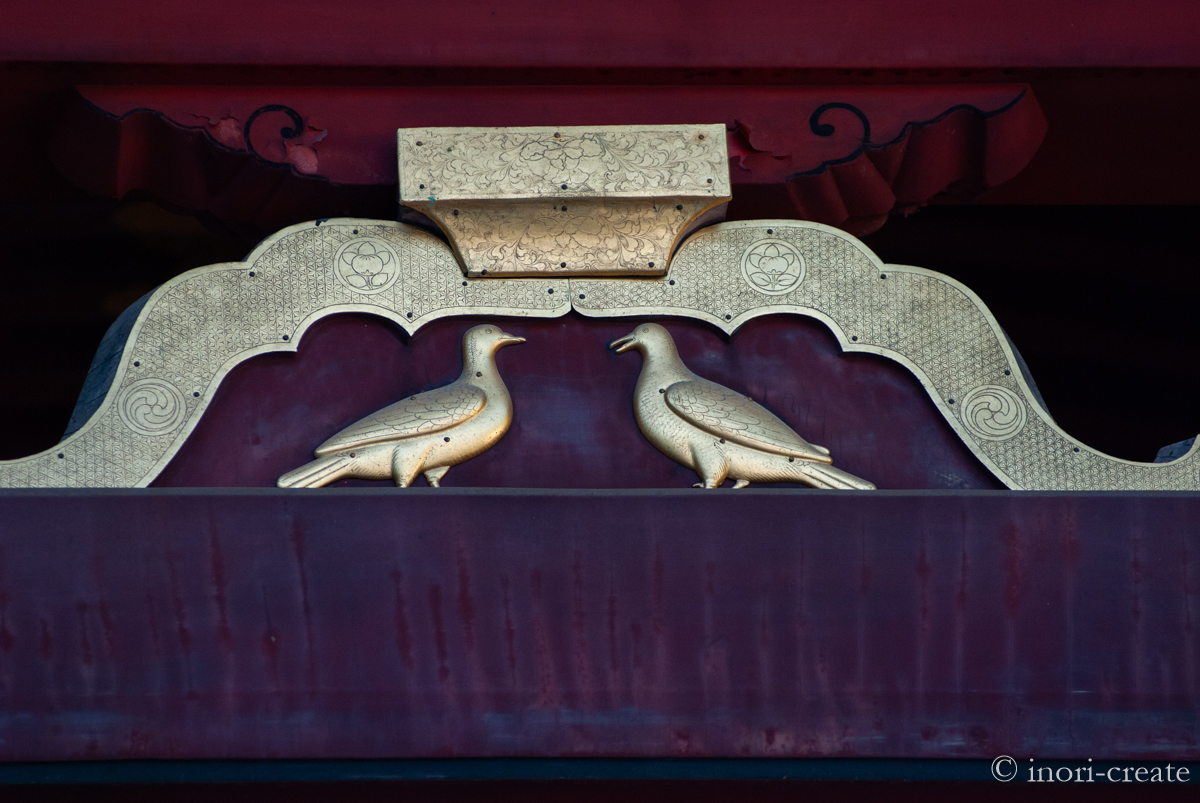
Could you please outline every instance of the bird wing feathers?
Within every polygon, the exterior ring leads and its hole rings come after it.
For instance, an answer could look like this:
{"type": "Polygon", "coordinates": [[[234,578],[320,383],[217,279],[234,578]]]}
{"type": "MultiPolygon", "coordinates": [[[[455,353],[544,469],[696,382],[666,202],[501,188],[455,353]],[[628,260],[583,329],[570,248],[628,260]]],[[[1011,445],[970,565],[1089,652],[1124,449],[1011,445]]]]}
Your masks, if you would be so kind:
{"type": "Polygon", "coordinates": [[[756,402],[713,382],[698,377],[669,386],[665,395],[668,406],[677,414],[690,423],[712,434],[751,448],[792,457],[828,463],[830,458],[803,439],[785,423],[756,402]]]}
{"type": "Polygon", "coordinates": [[[872,483],[855,476],[833,466],[807,461],[801,461],[794,464],[800,473],[804,475],[806,484],[822,489],[851,490],[876,490],[876,486],[872,483]]]}
{"type": "Polygon", "coordinates": [[[447,386],[415,395],[384,408],[351,425],[319,446],[314,452],[317,457],[361,446],[431,434],[454,427],[478,415],[485,406],[486,396],[483,391],[471,385],[457,382],[447,386]]]}

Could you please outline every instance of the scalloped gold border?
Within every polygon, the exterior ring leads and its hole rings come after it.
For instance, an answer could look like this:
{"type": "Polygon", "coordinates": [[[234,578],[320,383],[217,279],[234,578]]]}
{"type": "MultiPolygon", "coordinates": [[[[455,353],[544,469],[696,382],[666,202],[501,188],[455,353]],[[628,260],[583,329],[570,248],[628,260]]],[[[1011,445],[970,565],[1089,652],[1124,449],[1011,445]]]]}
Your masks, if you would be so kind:
{"type": "Polygon", "coordinates": [[[439,318],[475,315],[558,317],[573,309],[592,317],[681,316],[707,321],[728,334],[761,315],[787,313],[817,318],[829,327],[845,351],[872,353],[900,362],[918,378],[945,419],[974,454],[1010,488],[1032,490],[1200,490],[1200,438],[1187,454],[1169,463],[1140,463],[1107,456],[1066,434],[1036,400],[995,317],[969,288],[946,276],[922,268],[886,264],[854,237],[822,224],[785,220],[722,223],[694,234],[680,248],[667,275],[656,279],[465,279],[450,248],[427,232],[392,221],[337,219],[290,226],[264,241],[243,262],[212,265],[182,274],[156,290],[141,311],[128,338],[113,382],[98,410],[81,429],[49,451],[0,463],[0,487],[144,487],[154,479],[186,441],[227,373],[256,354],[295,351],[304,333],[316,320],[339,312],[366,312],[390,319],[410,334],[439,318]],[[335,275],[334,255],[353,238],[384,238],[399,257],[401,274],[383,292],[357,293],[335,275]],[[787,294],[769,295],[756,291],[743,276],[741,255],[764,240],[785,240],[805,258],[805,276],[787,294]],[[146,426],[132,427],[122,416],[120,400],[152,378],[179,390],[187,404],[185,423],[156,433],[146,426]],[[999,387],[1023,404],[1021,427],[989,426],[990,407],[968,425],[961,417],[962,401],[999,387]]]}

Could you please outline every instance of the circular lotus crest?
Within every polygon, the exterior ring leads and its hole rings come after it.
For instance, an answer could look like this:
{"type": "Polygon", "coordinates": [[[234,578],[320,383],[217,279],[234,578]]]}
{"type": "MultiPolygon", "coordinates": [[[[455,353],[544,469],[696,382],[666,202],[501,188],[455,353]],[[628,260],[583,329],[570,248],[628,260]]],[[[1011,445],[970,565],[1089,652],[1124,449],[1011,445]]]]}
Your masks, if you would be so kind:
{"type": "Polygon", "coordinates": [[[373,238],[358,238],[344,245],[337,254],[335,260],[335,272],[340,281],[354,291],[368,294],[377,293],[387,289],[395,282],[399,274],[399,263],[394,251],[384,241],[373,238]]]}
{"type": "Polygon", "coordinates": [[[790,244],[781,240],[766,239],[755,242],[744,253],[741,261],[743,277],[754,290],[767,295],[780,295],[790,292],[801,283],[805,276],[806,270],[805,263],[802,257],[790,244]]]}

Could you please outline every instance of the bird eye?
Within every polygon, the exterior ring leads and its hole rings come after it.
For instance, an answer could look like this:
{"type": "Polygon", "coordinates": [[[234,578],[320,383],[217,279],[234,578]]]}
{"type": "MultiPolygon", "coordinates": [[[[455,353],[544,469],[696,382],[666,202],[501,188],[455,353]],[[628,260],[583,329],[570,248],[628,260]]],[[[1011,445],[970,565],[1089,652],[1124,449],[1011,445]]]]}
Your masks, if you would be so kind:
{"type": "Polygon", "coordinates": [[[647,328],[643,328],[642,333],[648,333],[649,331],[649,329],[647,328]]]}
{"type": "Polygon", "coordinates": [[[492,329],[489,328],[485,330],[486,335],[487,334],[492,334],[492,329]]]}

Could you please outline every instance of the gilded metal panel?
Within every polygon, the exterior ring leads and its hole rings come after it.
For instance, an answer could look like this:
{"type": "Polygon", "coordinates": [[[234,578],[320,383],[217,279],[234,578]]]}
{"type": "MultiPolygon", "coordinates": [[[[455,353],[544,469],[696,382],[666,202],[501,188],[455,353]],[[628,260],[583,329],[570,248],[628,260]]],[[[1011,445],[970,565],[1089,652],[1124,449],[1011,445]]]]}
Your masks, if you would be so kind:
{"type": "Polygon", "coordinates": [[[677,242],[690,230],[710,219],[731,197],[724,125],[680,126],[401,129],[397,132],[400,202],[429,216],[445,231],[468,276],[664,275],[677,242]]]}
{"type": "Polygon", "coordinates": [[[310,324],[332,313],[368,312],[391,319],[411,334],[430,321],[453,315],[489,314],[554,318],[569,311],[566,281],[542,280],[473,281],[464,279],[449,249],[434,236],[401,223],[374,220],[337,219],[288,227],[264,241],[243,262],[219,264],[189,271],[157,289],[139,315],[126,344],[114,381],[99,409],[80,430],[50,450],[18,460],[0,461],[0,487],[144,487],[158,475],[192,431],[223,377],[237,364],[257,354],[294,350],[310,324]]]}
{"type": "Polygon", "coordinates": [[[921,268],[885,264],[856,238],[831,227],[799,221],[771,220],[724,223],[698,232],[681,247],[666,277],[633,281],[571,279],[572,305],[582,314],[599,317],[651,315],[687,316],[710,322],[728,333],[762,314],[794,313],[824,320],[846,351],[874,353],[900,362],[918,377],[943,416],[977,457],[1010,488],[1036,490],[1199,490],[1200,476],[1197,447],[1171,463],[1138,463],[1106,455],[1067,435],[1035,399],[995,318],[973,291],[949,277],[921,268]]]}
{"type": "Polygon", "coordinates": [[[1010,488],[1037,490],[1200,490],[1197,447],[1170,463],[1138,463],[1108,456],[1067,435],[1036,401],[996,320],[973,292],[951,278],[921,268],[885,264],[853,236],[819,224],[782,220],[726,223],[697,232],[680,249],[666,277],[465,280],[445,243],[418,229],[388,221],[334,220],[291,227],[264,241],[245,261],[192,270],[158,288],[141,311],[126,344],[115,379],[98,411],[72,436],[43,454],[0,463],[0,487],[138,487],[150,483],[184,443],[227,371],[255,354],[295,350],[298,339],[312,322],[339,311],[369,312],[389,318],[411,333],[436,318],[465,315],[560,316],[572,308],[594,317],[657,315],[690,317],[708,321],[729,334],[759,315],[790,313],[818,318],[829,326],[845,350],[877,354],[898,361],[916,375],[943,416],[974,454],[1010,488]]]}

